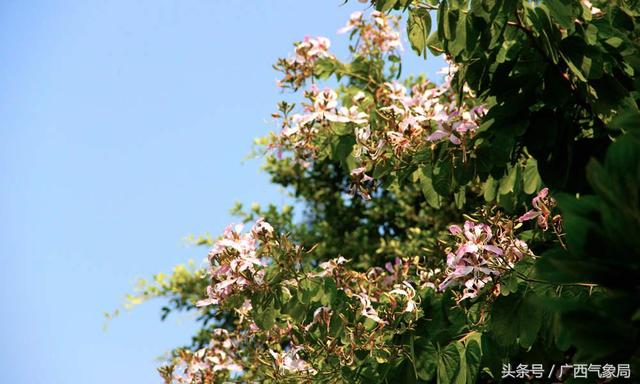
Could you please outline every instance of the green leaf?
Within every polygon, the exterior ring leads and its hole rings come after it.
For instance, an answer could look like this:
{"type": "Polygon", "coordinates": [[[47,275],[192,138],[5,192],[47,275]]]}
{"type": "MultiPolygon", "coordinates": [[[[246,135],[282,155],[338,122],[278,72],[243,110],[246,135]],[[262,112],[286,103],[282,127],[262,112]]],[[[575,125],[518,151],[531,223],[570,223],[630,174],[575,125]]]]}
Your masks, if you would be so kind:
{"type": "Polygon", "coordinates": [[[554,63],[558,63],[558,51],[556,45],[556,41],[559,37],[556,35],[559,33],[557,28],[553,26],[549,17],[549,14],[547,9],[543,7],[535,7],[531,8],[526,8],[527,12],[526,14],[530,21],[533,25],[533,29],[539,34],[547,55],[549,55],[554,63]]]}
{"type": "Polygon", "coordinates": [[[376,10],[383,12],[386,12],[390,10],[395,6],[398,1],[399,0],[376,0],[375,3],[376,10]]]}
{"type": "Polygon", "coordinates": [[[499,185],[499,182],[492,177],[490,175],[487,180],[485,182],[483,186],[483,195],[486,202],[491,202],[495,200],[497,194],[497,190],[499,185]]]}
{"type": "Polygon", "coordinates": [[[537,192],[540,188],[542,184],[542,181],[539,174],[537,166],[537,161],[533,158],[529,158],[526,163],[524,168],[523,177],[523,189],[526,194],[533,194],[537,192]]]}
{"type": "Polygon", "coordinates": [[[275,319],[277,315],[277,312],[273,307],[269,307],[263,310],[255,309],[254,307],[253,313],[255,322],[258,327],[264,330],[269,330],[273,327],[275,323],[275,319]]]}
{"type": "Polygon", "coordinates": [[[573,13],[572,0],[544,0],[542,7],[546,8],[549,12],[552,17],[563,27],[568,29],[572,29],[574,25],[574,21],[576,17],[573,13]]]}
{"type": "Polygon", "coordinates": [[[449,384],[453,383],[460,373],[461,365],[461,358],[457,343],[451,343],[444,348],[438,351],[437,374],[437,384],[449,384]]]}
{"type": "Polygon", "coordinates": [[[625,131],[640,131],[640,112],[637,110],[629,109],[623,111],[612,120],[609,125],[609,128],[625,131]]]}
{"type": "Polygon", "coordinates": [[[282,312],[288,315],[296,322],[302,323],[305,319],[306,315],[306,308],[299,300],[296,295],[292,299],[285,303],[284,307],[282,310],[282,312]]]}
{"type": "Polygon", "coordinates": [[[597,27],[590,23],[591,24],[587,24],[587,25],[584,32],[585,37],[585,41],[590,45],[595,45],[597,41],[597,37],[598,29],[597,27]]]}
{"type": "Polygon", "coordinates": [[[433,186],[435,191],[442,196],[447,197],[452,193],[453,189],[453,182],[452,167],[450,161],[447,159],[443,159],[435,164],[433,168],[432,178],[433,186]]]}
{"type": "Polygon", "coordinates": [[[475,176],[475,159],[471,158],[464,161],[461,157],[457,157],[455,161],[453,169],[453,173],[455,181],[461,186],[465,185],[471,181],[475,176]]]}
{"type": "Polygon", "coordinates": [[[416,172],[418,176],[421,190],[427,202],[431,207],[436,208],[440,208],[441,204],[441,198],[439,194],[434,189],[431,177],[431,166],[424,166],[417,170],[416,172]]]}
{"type": "Polygon", "coordinates": [[[347,171],[349,167],[347,162],[348,156],[353,152],[353,147],[356,142],[354,137],[350,135],[346,135],[342,136],[335,136],[332,138],[331,157],[333,160],[341,162],[342,165],[347,171]]]}
{"type": "Polygon", "coordinates": [[[381,162],[377,163],[373,171],[372,176],[373,178],[378,180],[389,174],[392,170],[392,165],[390,162],[386,161],[385,162],[381,162]]]}
{"type": "Polygon", "coordinates": [[[438,32],[437,30],[432,33],[431,34],[427,40],[427,46],[429,50],[434,56],[438,56],[442,54],[444,52],[444,48],[442,42],[442,41],[439,36],[438,32]]]}
{"type": "Polygon", "coordinates": [[[456,11],[456,15],[458,15],[455,27],[455,39],[449,43],[449,51],[453,56],[457,56],[467,49],[470,44],[470,42],[467,35],[467,30],[470,26],[467,17],[463,14],[458,14],[456,11]]]}
{"type": "Polygon", "coordinates": [[[533,293],[514,293],[507,296],[501,296],[496,299],[493,305],[489,325],[489,329],[493,335],[498,344],[502,346],[510,346],[517,342],[522,346],[526,348],[530,347],[535,340],[540,329],[543,316],[543,309],[533,293]]]}
{"type": "Polygon", "coordinates": [[[571,59],[571,58],[565,55],[561,52],[561,55],[565,61],[570,70],[577,76],[579,80],[583,82],[587,82],[587,79],[585,75],[582,71],[571,59]]]}
{"type": "Polygon", "coordinates": [[[335,59],[331,58],[319,58],[315,63],[313,68],[315,76],[319,78],[324,79],[329,78],[336,70],[338,65],[335,59]]]}
{"type": "Polygon", "coordinates": [[[332,123],[331,130],[337,134],[335,135],[342,136],[349,135],[353,133],[353,128],[346,123],[332,123]]]}
{"type": "Polygon", "coordinates": [[[422,337],[417,337],[414,342],[415,364],[415,368],[419,378],[426,381],[432,380],[436,373],[438,362],[438,354],[436,349],[431,342],[422,337]]]}
{"type": "Polygon", "coordinates": [[[516,191],[516,182],[518,178],[519,168],[520,166],[516,165],[509,168],[507,175],[500,180],[499,191],[498,189],[499,194],[504,195],[511,193],[516,191]]]}
{"type": "Polygon", "coordinates": [[[465,351],[466,373],[466,384],[472,384],[476,383],[480,368],[482,359],[482,350],[481,346],[482,334],[478,332],[474,332],[465,338],[465,351]]]}
{"type": "Polygon", "coordinates": [[[466,194],[465,187],[461,187],[458,191],[454,193],[454,200],[455,204],[458,209],[462,210],[466,202],[466,194]]]}
{"type": "Polygon", "coordinates": [[[508,273],[510,274],[505,274],[501,276],[500,283],[501,281],[501,287],[500,291],[502,295],[508,295],[511,293],[517,292],[518,288],[518,279],[515,273],[508,273]]]}
{"type": "Polygon", "coordinates": [[[423,9],[418,8],[410,10],[407,25],[407,33],[412,49],[419,55],[424,55],[426,59],[426,52],[427,42],[431,28],[432,21],[429,12],[423,9]]]}
{"type": "Polygon", "coordinates": [[[344,332],[344,325],[338,313],[334,312],[331,317],[330,320],[329,334],[333,337],[340,337],[344,332]]]}
{"type": "Polygon", "coordinates": [[[337,293],[337,289],[335,280],[327,277],[324,281],[324,293],[320,301],[323,305],[328,306],[333,306],[337,293]]]}

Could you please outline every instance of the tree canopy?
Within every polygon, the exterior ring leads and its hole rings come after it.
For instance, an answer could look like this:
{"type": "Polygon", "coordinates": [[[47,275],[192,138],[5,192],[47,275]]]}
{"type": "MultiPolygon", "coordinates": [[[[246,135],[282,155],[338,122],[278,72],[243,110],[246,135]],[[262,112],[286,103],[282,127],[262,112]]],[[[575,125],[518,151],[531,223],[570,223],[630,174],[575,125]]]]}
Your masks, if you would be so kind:
{"type": "MultiPolygon", "coordinates": [[[[179,265],[170,275],[159,274],[128,299],[132,305],[153,297],[167,301],[162,318],[177,310],[199,313],[200,330],[189,344],[175,349],[169,362],[159,370],[166,383],[268,382],[353,382],[454,383],[499,382],[505,378],[505,366],[523,364],[543,366],[543,375],[571,382],[571,372],[556,369],[563,365],[627,363],[635,370],[640,362],[640,92],[639,1],[519,0],[376,0],[362,12],[354,12],[339,33],[351,42],[349,58],[337,58],[327,37],[308,37],[294,44],[292,54],[275,62],[280,87],[298,100],[280,103],[273,115],[282,129],[256,141],[271,181],[286,188],[303,212],[295,216],[291,206],[234,207],[240,225],[231,225],[217,238],[198,238],[197,243],[210,248],[208,270],[179,265]],[[401,38],[405,33],[414,54],[444,56],[448,63],[440,80],[402,73],[401,38]]],[[[625,377],[623,372],[609,372],[610,377],[625,377]]],[[[542,378],[531,369],[527,378],[542,378]]]]}

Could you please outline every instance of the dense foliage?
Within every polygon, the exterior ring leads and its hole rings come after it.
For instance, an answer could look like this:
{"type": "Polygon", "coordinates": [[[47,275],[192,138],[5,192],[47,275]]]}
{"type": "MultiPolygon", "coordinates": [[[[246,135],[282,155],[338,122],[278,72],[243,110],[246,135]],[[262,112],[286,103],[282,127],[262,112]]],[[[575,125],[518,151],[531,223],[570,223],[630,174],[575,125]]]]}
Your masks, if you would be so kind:
{"type": "MultiPolygon", "coordinates": [[[[539,364],[548,369],[567,364],[640,364],[640,93],[639,1],[513,0],[377,0],[366,11],[354,13],[340,32],[351,39],[350,56],[345,62],[333,55],[326,37],[307,38],[295,44],[292,57],[280,59],[273,67],[282,74],[278,85],[292,94],[297,103],[282,101],[274,115],[283,129],[257,141],[273,183],[285,186],[304,211],[296,221],[291,207],[235,207],[234,212],[249,228],[230,225],[218,239],[200,238],[197,243],[211,247],[208,271],[180,266],[169,276],[160,274],[129,300],[134,303],[157,296],[169,300],[162,317],[173,311],[196,311],[203,326],[190,345],[175,350],[169,363],[159,370],[167,383],[260,382],[409,382],[467,383],[502,381],[505,364],[539,364]],[[421,76],[402,77],[400,17],[406,18],[406,33],[412,50],[419,55],[445,55],[449,65],[436,83],[421,76]]],[[[573,381],[569,371],[550,372],[560,381],[573,381]]]]}

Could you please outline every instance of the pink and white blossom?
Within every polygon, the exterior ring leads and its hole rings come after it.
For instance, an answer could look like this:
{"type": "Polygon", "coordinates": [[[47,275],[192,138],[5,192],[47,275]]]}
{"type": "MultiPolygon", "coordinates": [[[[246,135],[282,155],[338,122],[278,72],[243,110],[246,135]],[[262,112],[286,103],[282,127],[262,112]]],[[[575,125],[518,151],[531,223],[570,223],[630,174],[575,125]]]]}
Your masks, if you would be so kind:
{"type": "Polygon", "coordinates": [[[549,196],[549,192],[548,188],[542,188],[532,200],[533,209],[527,212],[518,218],[518,221],[522,222],[536,219],[538,226],[545,232],[549,227],[549,219],[551,215],[551,209],[556,206],[556,200],[549,196]]]}
{"type": "Polygon", "coordinates": [[[291,347],[287,352],[276,352],[270,349],[269,352],[273,358],[277,370],[282,374],[289,372],[294,373],[306,373],[314,375],[318,372],[307,362],[299,357],[298,353],[303,347],[291,347]]]}
{"type": "Polygon", "coordinates": [[[388,323],[379,317],[378,312],[373,308],[370,297],[365,293],[361,293],[356,295],[359,300],[361,304],[361,309],[360,313],[361,315],[374,321],[380,325],[384,325],[388,323]]]}
{"type": "Polygon", "coordinates": [[[258,239],[267,239],[273,235],[273,227],[262,219],[258,219],[249,233],[242,233],[243,225],[228,226],[223,233],[222,238],[216,241],[209,254],[211,283],[207,288],[207,294],[208,298],[197,302],[197,306],[220,305],[227,297],[245,290],[250,287],[263,284],[265,260],[261,259],[257,254],[258,239]]]}
{"type": "Polygon", "coordinates": [[[407,281],[405,281],[401,284],[397,285],[394,289],[389,292],[389,295],[397,295],[404,296],[406,301],[406,306],[403,312],[415,312],[417,309],[417,303],[413,300],[416,296],[416,292],[412,285],[407,281]]]}
{"type": "Polygon", "coordinates": [[[447,265],[446,278],[439,284],[439,289],[443,290],[454,285],[464,285],[463,294],[460,300],[476,297],[481,289],[496,276],[500,275],[505,269],[512,268],[514,263],[526,256],[531,254],[525,242],[509,235],[500,228],[497,228],[497,237],[489,225],[482,223],[475,223],[467,220],[462,227],[453,224],[449,228],[450,233],[457,238],[456,250],[447,254],[447,265]]]}

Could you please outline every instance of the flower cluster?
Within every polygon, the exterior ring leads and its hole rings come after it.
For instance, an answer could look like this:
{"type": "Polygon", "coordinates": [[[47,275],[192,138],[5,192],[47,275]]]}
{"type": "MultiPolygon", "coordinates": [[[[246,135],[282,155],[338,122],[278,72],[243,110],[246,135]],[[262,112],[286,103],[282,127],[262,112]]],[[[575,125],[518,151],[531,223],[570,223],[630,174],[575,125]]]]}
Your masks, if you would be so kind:
{"type": "Polygon", "coordinates": [[[348,269],[349,260],[339,257],[321,263],[309,270],[300,266],[300,246],[290,243],[286,237],[275,234],[272,226],[260,218],[249,231],[244,232],[241,225],[227,227],[220,239],[215,242],[209,255],[211,282],[207,290],[208,297],[197,305],[218,305],[216,310],[231,316],[235,329],[233,336],[221,329],[214,331],[210,345],[206,348],[195,351],[181,351],[178,360],[160,370],[168,383],[202,383],[218,382],[243,375],[244,364],[248,361],[258,364],[265,374],[284,380],[304,378],[318,374],[320,368],[304,358],[329,353],[338,357],[341,364],[354,364],[356,351],[368,351],[373,354],[387,346],[389,336],[402,332],[420,317],[420,297],[416,290],[418,273],[421,267],[418,259],[398,259],[381,267],[373,267],[364,272],[348,269]],[[312,316],[304,313],[294,318],[288,304],[299,301],[313,312],[312,316]],[[324,290],[327,284],[335,287],[333,292],[342,291],[342,301],[336,302],[322,297],[330,292],[324,290]],[[336,337],[333,330],[336,320],[340,323],[344,338],[336,337]],[[280,299],[256,299],[256,295],[277,295],[280,299]]]}
{"type": "Polygon", "coordinates": [[[226,228],[221,239],[216,242],[209,254],[211,284],[207,288],[208,298],[197,302],[198,307],[214,304],[219,305],[228,297],[263,284],[265,261],[257,256],[257,242],[268,238],[273,235],[273,229],[270,224],[259,218],[249,233],[242,233],[243,225],[230,226],[226,228]]]}
{"type": "Polygon", "coordinates": [[[180,350],[174,364],[166,367],[159,371],[167,383],[190,384],[195,382],[200,383],[212,383],[219,382],[230,374],[236,374],[241,373],[243,369],[236,355],[238,342],[237,339],[231,337],[228,331],[224,329],[218,328],[212,332],[212,338],[209,346],[194,352],[187,350],[180,350]]]}
{"type": "Polygon", "coordinates": [[[302,111],[289,115],[285,115],[282,121],[282,130],[273,146],[279,150],[287,149],[293,151],[295,160],[306,166],[311,164],[325,144],[324,140],[331,134],[331,125],[337,123],[342,124],[349,123],[359,126],[367,124],[369,115],[363,111],[357,101],[361,99],[354,98],[354,104],[349,107],[338,106],[338,95],[333,89],[327,88],[320,90],[313,85],[309,90],[305,91],[303,95],[306,101],[302,103],[302,111]]]}
{"type": "MultiPolygon", "coordinates": [[[[450,77],[446,77],[443,84],[437,85],[428,81],[424,81],[413,85],[410,91],[403,85],[399,83],[386,83],[378,90],[377,95],[384,105],[377,112],[385,121],[385,129],[377,140],[362,143],[365,152],[375,151],[380,141],[386,139],[390,144],[394,153],[398,156],[406,152],[410,152],[426,142],[450,141],[453,145],[462,145],[468,138],[473,136],[478,127],[478,123],[486,110],[484,106],[473,106],[465,100],[460,102],[457,95],[451,88],[450,77]]],[[[470,97],[470,93],[464,93],[463,96],[470,97]]],[[[456,69],[452,65],[451,72],[456,69]]]]}
{"type": "Polygon", "coordinates": [[[328,87],[321,91],[314,86],[304,93],[307,102],[302,102],[303,110],[299,113],[293,114],[282,120],[281,146],[289,145],[295,148],[308,146],[314,136],[322,132],[321,127],[325,127],[324,133],[330,133],[330,123],[350,123],[354,125],[354,134],[360,147],[356,152],[360,155],[380,155],[380,147],[388,142],[396,153],[401,153],[426,141],[435,142],[446,140],[459,146],[466,137],[472,137],[478,127],[479,119],[487,112],[484,106],[472,106],[466,102],[459,103],[447,80],[439,86],[426,80],[414,85],[409,92],[404,85],[397,82],[382,84],[376,93],[377,100],[382,106],[376,111],[386,123],[381,132],[372,132],[368,124],[371,112],[370,103],[364,103],[366,95],[361,92],[352,97],[348,107],[338,105],[338,94],[328,87]]]}
{"type": "Polygon", "coordinates": [[[319,36],[314,38],[307,37],[301,42],[295,43],[295,51],[293,57],[285,59],[281,57],[273,67],[284,74],[283,78],[277,81],[278,86],[285,88],[289,87],[295,90],[302,86],[307,79],[313,76],[315,62],[321,58],[329,58],[334,57],[329,53],[330,41],[328,38],[319,36]]]}
{"type": "Polygon", "coordinates": [[[463,295],[459,300],[476,297],[481,289],[496,276],[513,267],[515,263],[531,253],[527,245],[524,241],[514,238],[511,223],[499,223],[494,226],[494,231],[488,224],[466,221],[462,227],[455,225],[450,226],[449,232],[457,238],[456,249],[447,253],[447,276],[438,287],[441,291],[452,285],[464,284],[463,295]]]}
{"type": "Polygon", "coordinates": [[[418,260],[402,260],[398,258],[393,262],[386,263],[385,268],[373,267],[363,274],[343,267],[349,261],[341,257],[320,264],[321,272],[311,276],[329,276],[334,279],[338,288],[344,291],[350,297],[357,299],[356,311],[362,316],[372,320],[381,326],[394,322],[403,313],[410,313],[415,315],[419,310],[417,302],[416,291],[409,279],[417,275],[418,260]]]}
{"type": "MultiPolygon", "coordinates": [[[[374,184],[366,171],[374,168],[381,163],[402,166],[411,155],[440,143],[451,143],[451,151],[461,151],[464,159],[467,151],[473,148],[472,140],[487,109],[482,105],[475,105],[474,96],[465,85],[460,93],[452,85],[452,80],[458,69],[452,62],[440,72],[445,75],[442,83],[438,84],[422,79],[412,80],[404,84],[396,81],[376,81],[367,78],[367,89],[354,90],[347,87],[320,89],[315,83],[303,92],[303,100],[297,110],[291,104],[281,103],[279,112],[273,116],[281,119],[281,133],[272,136],[270,148],[276,149],[278,154],[289,153],[294,162],[309,168],[318,158],[326,155],[334,144],[336,136],[351,136],[356,140],[351,152],[356,163],[351,170],[351,192],[367,199],[374,184]]],[[[345,27],[340,29],[340,33],[351,32],[357,44],[352,48],[357,60],[364,55],[373,60],[380,60],[380,53],[390,53],[400,47],[399,33],[393,29],[397,26],[397,20],[374,10],[369,21],[361,11],[353,13],[345,27]]],[[[312,49],[321,44],[312,39],[297,47],[302,51],[296,55],[296,59],[281,59],[275,67],[285,74],[285,83],[294,84],[295,89],[314,73],[313,67],[319,57],[329,57],[325,49],[312,49]]],[[[344,64],[331,57],[337,78],[359,76],[353,72],[354,64],[344,64]]]]}
{"type": "Polygon", "coordinates": [[[339,35],[340,34],[352,31],[359,34],[356,45],[350,48],[357,55],[377,55],[385,53],[391,53],[402,48],[399,32],[396,29],[398,25],[398,20],[394,17],[388,16],[381,12],[377,11],[373,11],[370,16],[370,20],[365,20],[363,12],[358,11],[351,14],[349,19],[346,25],[338,30],[339,35]]]}
{"type": "Polygon", "coordinates": [[[410,155],[427,146],[446,141],[464,150],[469,146],[469,140],[473,137],[486,110],[484,106],[472,106],[470,92],[463,93],[464,101],[459,101],[450,84],[452,67],[443,84],[437,85],[426,80],[414,84],[409,90],[403,84],[396,82],[384,82],[373,95],[367,96],[362,91],[345,100],[347,105],[340,105],[337,93],[328,87],[321,91],[314,86],[304,93],[305,100],[299,113],[285,114],[282,120],[282,130],[271,145],[279,151],[290,151],[295,161],[305,166],[310,166],[329,144],[337,129],[343,132],[352,132],[356,142],[353,149],[353,155],[358,165],[352,172],[352,192],[368,199],[370,195],[365,185],[372,180],[364,171],[387,159],[399,159],[406,155],[410,155]],[[369,120],[375,115],[377,122],[373,130],[369,120]]]}

